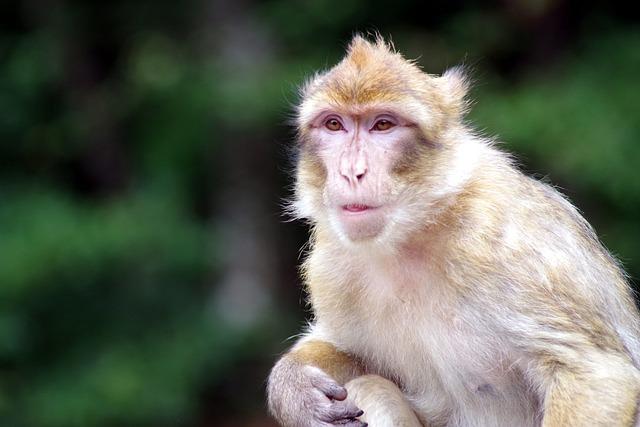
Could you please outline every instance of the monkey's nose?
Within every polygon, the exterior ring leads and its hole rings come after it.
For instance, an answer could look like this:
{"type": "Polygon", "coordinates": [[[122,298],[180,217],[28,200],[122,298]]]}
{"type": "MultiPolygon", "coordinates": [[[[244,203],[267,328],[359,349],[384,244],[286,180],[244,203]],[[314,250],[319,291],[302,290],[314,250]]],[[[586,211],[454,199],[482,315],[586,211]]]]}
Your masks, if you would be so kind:
{"type": "Polygon", "coordinates": [[[349,152],[351,153],[346,153],[341,157],[339,169],[340,175],[352,186],[356,185],[362,182],[367,173],[367,162],[365,156],[361,153],[349,152]]]}
{"type": "Polygon", "coordinates": [[[358,169],[354,168],[350,168],[347,170],[340,173],[346,181],[351,185],[356,185],[361,183],[367,172],[367,168],[362,168],[358,169]]]}
{"type": "Polygon", "coordinates": [[[352,165],[352,169],[353,175],[357,183],[361,182],[365,176],[368,170],[367,166],[367,162],[365,156],[360,155],[353,161],[352,165]]]}

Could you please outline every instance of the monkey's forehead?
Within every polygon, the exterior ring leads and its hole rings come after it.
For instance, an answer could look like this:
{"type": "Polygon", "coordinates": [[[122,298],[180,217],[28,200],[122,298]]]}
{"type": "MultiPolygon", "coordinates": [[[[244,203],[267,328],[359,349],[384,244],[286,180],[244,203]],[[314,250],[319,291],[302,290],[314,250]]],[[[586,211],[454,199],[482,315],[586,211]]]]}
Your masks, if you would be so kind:
{"type": "Polygon", "coordinates": [[[442,98],[436,86],[426,74],[420,72],[418,77],[408,80],[404,74],[392,73],[390,69],[374,73],[363,70],[356,72],[352,70],[334,69],[310,82],[303,95],[302,101],[297,110],[298,127],[302,129],[306,127],[319,115],[327,111],[353,115],[363,114],[370,111],[380,111],[385,110],[402,116],[415,123],[427,123],[429,115],[435,111],[442,98]]]}
{"type": "Polygon", "coordinates": [[[405,60],[397,54],[389,54],[394,56],[380,58],[372,57],[365,61],[361,60],[356,63],[350,54],[338,64],[324,73],[317,75],[303,86],[302,91],[303,98],[311,98],[319,96],[332,99],[341,103],[361,104],[374,101],[393,101],[411,96],[417,98],[429,92],[433,87],[431,76],[423,72],[415,65],[405,60]]]}

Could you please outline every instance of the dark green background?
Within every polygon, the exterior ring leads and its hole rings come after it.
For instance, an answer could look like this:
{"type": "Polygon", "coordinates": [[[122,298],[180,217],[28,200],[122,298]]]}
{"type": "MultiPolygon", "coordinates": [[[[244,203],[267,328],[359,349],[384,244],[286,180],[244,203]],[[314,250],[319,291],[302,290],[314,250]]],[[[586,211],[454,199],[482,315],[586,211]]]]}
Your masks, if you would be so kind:
{"type": "Polygon", "coordinates": [[[377,30],[392,38],[399,49],[435,74],[462,62],[471,68],[475,84],[471,120],[484,134],[497,135],[526,171],[558,185],[581,209],[634,278],[640,275],[640,27],[630,5],[577,0],[394,2],[355,0],[283,1],[116,1],[99,3],[57,0],[27,0],[0,5],[0,425],[9,427],[248,426],[272,425],[264,410],[264,382],[270,365],[304,323],[303,295],[295,272],[306,231],[304,225],[284,222],[281,205],[290,185],[292,131],[287,124],[297,99],[296,88],[310,73],[336,63],[353,32],[377,30]]]}

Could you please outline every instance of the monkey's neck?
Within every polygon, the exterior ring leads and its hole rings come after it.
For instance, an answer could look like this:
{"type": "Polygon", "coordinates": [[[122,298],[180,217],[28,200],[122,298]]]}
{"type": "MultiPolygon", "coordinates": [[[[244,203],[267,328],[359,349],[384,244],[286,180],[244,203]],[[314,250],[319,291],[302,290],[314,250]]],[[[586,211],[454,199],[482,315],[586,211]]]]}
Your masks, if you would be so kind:
{"type": "Polygon", "coordinates": [[[330,229],[318,226],[313,230],[312,249],[304,267],[305,276],[311,292],[325,293],[322,288],[339,290],[338,294],[344,295],[347,291],[357,294],[368,291],[375,292],[378,285],[390,289],[399,286],[417,286],[422,277],[435,275],[441,268],[441,262],[444,256],[442,249],[446,243],[448,225],[437,222],[422,226],[404,240],[386,245],[371,241],[346,245],[336,238],[330,229]],[[407,277],[416,278],[412,285],[407,277]]]}

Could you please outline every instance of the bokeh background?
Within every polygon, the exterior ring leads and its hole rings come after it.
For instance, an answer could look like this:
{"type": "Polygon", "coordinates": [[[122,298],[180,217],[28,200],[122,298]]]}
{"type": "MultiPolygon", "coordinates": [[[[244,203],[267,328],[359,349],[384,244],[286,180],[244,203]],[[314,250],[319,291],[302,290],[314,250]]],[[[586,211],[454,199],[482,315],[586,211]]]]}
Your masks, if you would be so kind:
{"type": "Polygon", "coordinates": [[[640,276],[640,32],[633,3],[562,0],[443,1],[319,0],[315,1],[245,0],[124,1],[26,0],[3,2],[0,7],[0,426],[14,427],[274,426],[265,411],[264,385],[268,370],[308,315],[296,270],[306,235],[305,225],[284,221],[280,202],[289,194],[293,132],[286,123],[297,100],[296,86],[313,72],[336,63],[353,32],[377,30],[393,39],[399,49],[435,74],[461,62],[473,69],[475,103],[470,118],[477,128],[506,142],[503,147],[517,155],[525,171],[557,184],[578,205],[634,279],[640,276]]]}

